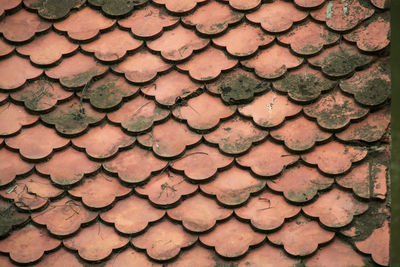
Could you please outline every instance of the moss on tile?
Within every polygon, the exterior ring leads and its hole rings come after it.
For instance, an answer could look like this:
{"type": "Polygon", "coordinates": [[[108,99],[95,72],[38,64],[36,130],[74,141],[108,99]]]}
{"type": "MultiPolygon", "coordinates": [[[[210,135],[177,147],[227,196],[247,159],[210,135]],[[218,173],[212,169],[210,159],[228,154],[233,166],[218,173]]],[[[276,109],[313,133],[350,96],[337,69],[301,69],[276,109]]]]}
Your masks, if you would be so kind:
{"type": "Polygon", "coordinates": [[[59,19],[64,17],[68,14],[71,9],[79,7],[86,2],[84,1],[86,0],[38,0],[29,4],[28,3],[28,7],[33,9],[37,9],[39,13],[39,15],[47,19],[59,19]]]}
{"type": "Polygon", "coordinates": [[[8,234],[8,233],[12,228],[13,226],[21,224],[26,221],[29,217],[29,215],[27,214],[19,213],[13,204],[2,201],[0,203],[0,237],[8,234]]]}
{"type": "Polygon", "coordinates": [[[89,0],[89,3],[94,5],[96,6],[100,6],[105,13],[112,16],[119,16],[124,15],[130,12],[135,6],[140,5],[141,5],[147,2],[149,0],[89,0]]]}

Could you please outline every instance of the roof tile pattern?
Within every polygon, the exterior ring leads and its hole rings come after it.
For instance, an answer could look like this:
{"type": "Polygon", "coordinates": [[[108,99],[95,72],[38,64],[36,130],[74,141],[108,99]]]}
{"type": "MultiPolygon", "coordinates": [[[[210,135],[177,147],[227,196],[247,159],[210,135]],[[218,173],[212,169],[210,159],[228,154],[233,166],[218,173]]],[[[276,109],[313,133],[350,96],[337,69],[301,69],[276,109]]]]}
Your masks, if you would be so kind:
{"type": "Polygon", "coordinates": [[[273,0],[269,1],[251,0],[143,0],[133,1],[111,0],[9,0],[0,4],[0,266],[164,266],[171,267],[194,266],[333,266],[388,266],[390,211],[389,193],[390,81],[390,43],[389,0],[273,0]]]}

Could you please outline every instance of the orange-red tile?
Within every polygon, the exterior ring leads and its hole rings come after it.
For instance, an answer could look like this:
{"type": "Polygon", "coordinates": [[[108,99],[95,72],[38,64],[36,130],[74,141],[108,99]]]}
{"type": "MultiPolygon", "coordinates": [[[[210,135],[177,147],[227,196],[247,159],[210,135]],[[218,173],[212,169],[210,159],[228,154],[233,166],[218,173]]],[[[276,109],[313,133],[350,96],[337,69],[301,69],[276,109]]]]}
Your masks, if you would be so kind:
{"type": "Polygon", "coordinates": [[[248,203],[241,207],[235,210],[235,214],[243,219],[250,220],[252,225],[258,229],[263,230],[274,230],[283,225],[285,219],[293,217],[300,212],[300,207],[295,206],[287,203],[283,197],[266,191],[258,196],[251,198],[248,203]]]}
{"type": "Polygon", "coordinates": [[[29,8],[38,10],[38,14],[42,17],[46,19],[59,19],[67,16],[72,9],[77,9],[86,2],[83,0],[63,1],[61,5],[57,0],[23,0],[24,4],[29,8]]]}
{"type": "Polygon", "coordinates": [[[294,0],[294,3],[299,6],[305,8],[312,8],[317,7],[321,5],[326,1],[324,0],[294,0]]]}
{"type": "Polygon", "coordinates": [[[104,115],[94,110],[89,104],[85,103],[81,103],[78,98],[73,98],[73,99],[65,103],[60,104],[56,109],[47,114],[41,115],[41,120],[48,124],[54,125],[57,131],[65,135],[74,135],[79,134],[83,132],[87,129],[89,125],[97,123],[103,119],[104,115]]]}
{"type": "Polygon", "coordinates": [[[196,30],[203,34],[209,35],[213,35],[218,34],[226,30],[230,24],[235,23],[239,21],[243,18],[243,14],[230,9],[228,5],[220,3],[214,0],[213,0],[200,7],[193,13],[187,16],[182,18],[182,22],[186,24],[192,26],[196,26],[196,30]]]}
{"type": "Polygon", "coordinates": [[[219,202],[225,205],[230,206],[234,206],[245,203],[249,198],[250,194],[258,192],[262,190],[265,186],[266,182],[263,180],[254,178],[250,173],[237,167],[230,168],[231,169],[218,173],[216,179],[206,184],[201,184],[200,186],[201,190],[207,194],[211,195],[215,195],[219,202]]]}
{"type": "Polygon", "coordinates": [[[183,171],[185,175],[189,178],[193,180],[198,181],[204,180],[210,178],[216,174],[218,169],[225,168],[233,162],[233,158],[227,156],[220,153],[217,148],[211,147],[204,144],[200,144],[194,148],[186,150],[185,154],[180,158],[170,163],[170,166],[174,169],[179,171],[183,171]]]}
{"type": "Polygon", "coordinates": [[[72,234],[78,231],[82,224],[88,223],[92,221],[97,217],[97,213],[90,211],[83,206],[79,201],[75,201],[68,197],[61,198],[62,199],[51,202],[49,206],[41,212],[33,214],[31,217],[34,222],[41,225],[45,225],[49,232],[55,235],[60,236],[64,236],[72,234]]]}
{"type": "Polygon", "coordinates": [[[13,50],[14,52],[14,46],[13,46],[9,44],[4,41],[2,40],[4,39],[0,39],[0,57],[6,56],[12,52],[13,50]]]}
{"type": "Polygon", "coordinates": [[[0,251],[5,253],[9,253],[11,259],[16,262],[21,264],[25,264],[33,262],[38,260],[43,256],[44,252],[52,250],[56,248],[60,245],[60,241],[53,238],[47,233],[46,229],[40,229],[28,223],[24,228],[12,232],[10,236],[0,241],[0,251]]]}
{"type": "Polygon", "coordinates": [[[134,195],[129,196],[129,197],[122,200],[118,201],[112,209],[108,211],[101,213],[100,217],[104,221],[108,223],[112,223],[118,231],[126,234],[130,234],[139,233],[145,229],[146,229],[149,223],[157,221],[163,217],[166,211],[154,208],[147,200],[138,197],[134,195]]]}
{"type": "Polygon", "coordinates": [[[108,29],[114,25],[115,21],[107,18],[100,13],[88,7],[86,7],[75,12],[71,13],[69,17],[62,21],[54,23],[53,25],[56,29],[60,31],[67,32],[68,36],[73,39],[78,41],[82,41],[89,40],[97,36],[101,30],[108,29]]]}
{"type": "Polygon", "coordinates": [[[278,78],[284,75],[287,71],[289,69],[295,68],[299,66],[303,63],[303,58],[298,57],[292,54],[289,49],[277,44],[275,44],[263,50],[262,50],[253,58],[241,61],[241,64],[248,68],[253,69],[257,75],[263,78],[268,79],[273,79],[278,78]]]}
{"type": "Polygon", "coordinates": [[[373,15],[374,11],[374,7],[365,1],[359,0],[355,0],[350,2],[344,1],[326,1],[323,7],[317,10],[311,12],[311,16],[315,19],[321,21],[326,22],[327,26],[332,29],[336,31],[345,31],[353,29],[356,26],[362,21],[368,18],[373,15]]]}
{"type": "Polygon", "coordinates": [[[51,31],[44,35],[38,36],[34,41],[23,46],[17,48],[17,52],[25,56],[29,56],[31,61],[36,64],[41,65],[47,65],[52,64],[56,62],[61,59],[62,55],[71,53],[75,51],[79,45],[69,42],[67,38],[54,32],[55,31],[51,31]]]}
{"type": "Polygon", "coordinates": [[[146,254],[142,252],[138,252],[138,251],[130,247],[128,247],[128,248],[121,252],[116,253],[112,255],[109,261],[105,262],[105,266],[108,267],[130,267],[134,266],[147,267],[162,267],[162,265],[154,262],[149,259],[146,255],[146,254]]]}
{"type": "Polygon", "coordinates": [[[141,195],[146,195],[153,204],[162,206],[165,205],[169,205],[177,203],[181,198],[182,196],[189,195],[195,192],[199,186],[188,183],[183,176],[173,173],[167,171],[155,176],[151,178],[149,182],[141,186],[135,187],[135,191],[141,195]]]}
{"type": "Polygon", "coordinates": [[[114,231],[114,229],[99,222],[98,222],[90,226],[81,229],[78,234],[70,238],[63,240],[63,244],[68,248],[72,250],[78,251],[80,257],[88,261],[95,261],[102,260],[106,258],[112,253],[113,249],[117,249],[121,248],[126,245],[129,241],[129,239],[120,235],[114,231]]]}
{"type": "Polygon", "coordinates": [[[92,128],[84,135],[72,140],[72,143],[79,148],[83,148],[90,157],[98,159],[105,159],[110,157],[116,154],[119,150],[127,147],[131,145],[135,142],[136,138],[131,136],[126,135],[120,128],[106,123],[94,128],[92,128]]]}
{"type": "Polygon", "coordinates": [[[212,250],[204,248],[204,246],[196,245],[187,250],[182,251],[178,258],[174,261],[164,266],[169,267],[189,267],[193,266],[200,267],[219,266],[217,264],[224,261],[214,254],[212,250]]]}
{"type": "Polygon", "coordinates": [[[348,93],[353,94],[356,101],[362,104],[370,106],[377,105],[381,104],[389,98],[391,94],[390,67],[389,58],[383,58],[378,60],[367,69],[355,73],[351,78],[344,80],[340,83],[340,88],[344,91],[348,93]]]}
{"type": "Polygon", "coordinates": [[[96,6],[101,7],[102,11],[106,13],[107,15],[115,17],[125,15],[130,12],[137,6],[140,6],[147,3],[148,0],[141,0],[129,1],[119,0],[113,1],[93,0],[88,0],[89,3],[96,6]]]}
{"type": "Polygon", "coordinates": [[[234,28],[231,28],[227,33],[222,36],[213,39],[213,43],[221,47],[225,47],[229,54],[240,57],[243,56],[249,56],[253,54],[257,51],[259,47],[265,46],[271,43],[275,38],[273,35],[268,34],[264,32],[259,28],[250,24],[245,22],[234,28]]]}
{"type": "Polygon", "coordinates": [[[146,249],[147,255],[152,258],[156,260],[168,260],[173,258],[178,255],[181,249],[189,246],[193,244],[197,240],[197,236],[195,236],[185,232],[180,225],[174,224],[167,220],[163,220],[162,222],[155,225],[151,227],[143,234],[137,237],[132,238],[132,242],[135,247],[142,249],[146,249]]]}
{"type": "Polygon", "coordinates": [[[244,167],[249,167],[252,171],[258,175],[263,176],[273,176],[278,174],[289,165],[296,163],[300,156],[292,154],[284,149],[282,146],[268,140],[259,145],[254,146],[248,153],[243,156],[236,158],[236,162],[240,165],[244,167]]]}
{"type": "Polygon", "coordinates": [[[310,117],[315,118],[318,124],[325,129],[332,130],[336,130],[341,129],[348,125],[351,120],[359,119],[363,117],[368,113],[368,109],[358,105],[354,100],[354,99],[341,93],[340,90],[335,90],[324,95],[315,103],[308,105],[303,108],[304,113],[310,117]]]}
{"type": "Polygon", "coordinates": [[[15,179],[17,175],[22,175],[27,173],[32,170],[34,164],[30,164],[22,160],[17,153],[12,152],[3,147],[4,148],[0,148],[0,185],[3,186],[8,184],[15,179]]]}
{"type": "Polygon", "coordinates": [[[382,9],[386,9],[390,8],[390,0],[371,0],[371,3],[376,7],[382,9]]]}
{"type": "Polygon", "coordinates": [[[136,137],[139,143],[147,147],[152,147],[153,151],[159,156],[168,158],[171,157],[175,157],[183,153],[186,147],[193,145],[197,143],[201,140],[201,136],[189,130],[185,124],[179,123],[172,119],[160,125],[155,126],[150,133],[136,137]]]}
{"type": "Polygon", "coordinates": [[[238,257],[244,254],[248,251],[250,246],[258,245],[265,239],[265,235],[257,232],[254,232],[250,226],[237,220],[238,219],[231,218],[231,219],[218,225],[212,232],[206,234],[199,237],[200,241],[207,246],[214,247],[217,253],[223,257],[234,258],[238,257]]]}
{"type": "Polygon", "coordinates": [[[254,9],[256,8],[260,5],[261,1],[262,0],[249,0],[245,1],[237,0],[224,0],[222,1],[228,2],[233,9],[242,10],[244,11],[254,9]]]}
{"type": "Polygon", "coordinates": [[[16,55],[12,55],[7,58],[0,61],[0,89],[9,90],[15,89],[23,85],[27,80],[39,77],[43,72],[41,69],[35,67],[31,64],[29,60],[20,57],[16,55]]]}
{"type": "MultiPolygon", "coordinates": [[[[1,254],[0,257],[0,266],[5,267],[18,267],[18,265],[17,265],[11,261],[11,259],[6,255],[1,254]]],[[[0,11],[0,16],[1,14],[1,13],[0,11]]],[[[0,10],[1,11],[1,8],[0,10]]]]}
{"type": "Polygon", "coordinates": [[[169,11],[175,13],[185,13],[191,11],[196,8],[197,4],[200,3],[206,2],[208,0],[188,0],[184,1],[176,0],[153,0],[154,3],[165,5],[165,8],[169,11]]]}
{"type": "Polygon", "coordinates": [[[94,208],[102,208],[107,206],[113,203],[116,198],[124,196],[131,192],[131,189],[124,186],[120,184],[117,178],[111,177],[103,173],[99,173],[94,176],[85,178],[82,183],[72,189],[68,191],[72,196],[81,198],[84,204],[89,207],[94,208]]]}
{"type": "Polygon", "coordinates": [[[316,99],[320,96],[322,92],[329,90],[333,88],[337,85],[337,82],[326,78],[320,71],[310,68],[307,64],[297,69],[293,70],[289,72],[281,79],[273,82],[273,85],[276,90],[287,93],[290,98],[295,101],[300,102],[308,102],[316,99]]]}
{"type": "Polygon", "coordinates": [[[331,142],[318,146],[312,151],[306,154],[303,154],[301,157],[304,161],[310,164],[317,165],[320,170],[325,173],[330,174],[339,174],[343,173],[347,171],[351,168],[352,163],[360,161],[365,158],[368,152],[364,147],[359,147],[355,146],[345,145],[336,141],[331,141],[331,142]]]}
{"type": "Polygon", "coordinates": [[[64,90],[59,83],[43,79],[40,79],[35,81],[24,86],[22,90],[18,90],[10,95],[12,99],[24,103],[25,107],[30,110],[39,112],[43,111],[47,111],[53,108],[58,102],[66,99],[72,96],[74,92],[69,92],[64,90]]]}
{"type": "Polygon", "coordinates": [[[189,76],[174,70],[166,74],[159,77],[157,79],[154,83],[141,87],[141,92],[150,97],[154,97],[157,102],[158,103],[165,106],[171,106],[181,99],[188,97],[201,88],[201,85],[192,81],[189,76]]]}
{"type": "Polygon", "coordinates": [[[130,28],[133,34],[139,37],[146,38],[150,37],[154,37],[162,33],[164,27],[170,27],[178,23],[179,19],[180,18],[171,16],[163,9],[158,8],[148,4],[145,8],[137,10],[130,16],[127,18],[119,20],[118,23],[121,26],[125,28],[130,28]]]}
{"type": "Polygon", "coordinates": [[[79,152],[70,147],[65,150],[56,153],[49,161],[42,163],[36,165],[36,169],[41,173],[46,175],[50,175],[51,180],[55,183],[59,185],[70,185],[74,184],[78,182],[83,178],[85,174],[89,174],[94,172],[98,170],[101,165],[99,163],[89,160],[83,152],[79,152]]]}
{"type": "Polygon", "coordinates": [[[92,57],[85,55],[81,53],[77,53],[71,57],[65,59],[57,66],[47,70],[45,72],[48,77],[55,79],[59,79],[60,83],[65,86],[69,88],[74,88],[84,86],[91,82],[93,78],[94,78],[103,74],[107,71],[108,67],[100,64],[95,61],[92,57]]]}
{"type": "Polygon", "coordinates": [[[100,38],[94,41],[87,44],[82,44],[81,47],[84,51],[94,53],[96,58],[102,61],[110,62],[121,59],[125,56],[128,51],[132,51],[140,47],[143,42],[132,37],[129,32],[120,30],[117,28],[109,32],[100,35],[100,38]]]}
{"type": "Polygon", "coordinates": [[[330,31],[323,25],[316,23],[311,20],[308,20],[304,22],[293,27],[290,32],[283,35],[277,37],[279,41],[285,44],[290,45],[291,49],[298,54],[307,56],[315,54],[322,50],[325,45],[330,45],[338,41],[340,37],[340,35],[334,32],[330,31]]]}
{"type": "Polygon", "coordinates": [[[143,181],[149,178],[152,173],[162,170],[168,163],[155,157],[152,152],[148,150],[142,149],[138,146],[136,146],[131,149],[124,151],[120,152],[118,156],[110,161],[103,163],[103,167],[108,171],[112,173],[117,173],[120,179],[126,182],[131,183],[138,183],[143,181]]]}
{"type": "Polygon", "coordinates": [[[112,69],[118,73],[125,74],[126,79],[132,82],[137,83],[143,83],[148,82],[155,78],[158,74],[166,71],[170,69],[172,66],[166,63],[157,55],[151,53],[144,49],[141,49],[133,55],[128,57],[121,63],[112,67],[112,69]]]}
{"type": "Polygon", "coordinates": [[[19,153],[25,158],[33,160],[38,160],[43,159],[50,155],[54,150],[59,149],[65,146],[69,143],[69,140],[62,137],[58,136],[55,130],[44,126],[41,123],[32,127],[23,129],[19,135],[6,139],[5,143],[6,143],[8,147],[19,150],[19,153]],[[45,142],[41,142],[38,140],[46,140],[45,142]]]}
{"type": "Polygon", "coordinates": [[[181,221],[184,227],[189,230],[193,232],[203,232],[209,230],[215,226],[217,220],[223,220],[229,217],[232,213],[232,211],[221,207],[213,200],[209,198],[205,197],[200,194],[196,194],[196,195],[190,198],[183,201],[177,208],[171,209],[167,211],[169,217],[177,221],[181,221]]]}
{"type": "Polygon", "coordinates": [[[253,267],[270,266],[291,267],[295,266],[300,263],[298,259],[291,258],[286,255],[285,252],[280,249],[275,247],[268,244],[265,244],[260,247],[254,249],[249,252],[244,258],[239,261],[238,267],[249,267],[247,266],[253,267]]]}
{"type": "Polygon", "coordinates": [[[268,32],[277,33],[285,31],[291,28],[294,22],[302,21],[308,15],[307,12],[302,11],[296,8],[294,4],[281,0],[274,0],[273,2],[264,4],[256,11],[252,13],[246,15],[247,19],[252,22],[261,24],[262,28],[268,32]]]}
{"type": "Polygon", "coordinates": [[[84,266],[84,263],[80,260],[78,258],[74,253],[68,250],[63,247],[60,248],[54,252],[46,254],[40,262],[40,266],[43,267],[53,267],[55,263],[60,264],[60,266],[71,267],[80,267],[84,266]]]}
{"type": "Polygon", "coordinates": [[[209,44],[209,40],[201,38],[195,34],[196,33],[179,25],[173,29],[168,31],[164,31],[162,36],[154,40],[147,41],[146,43],[149,48],[154,51],[161,52],[162,57],[168,60],[175,61],[185,60],[192,55],[193,51],[199,50],[204,48],[209,44]]]}
{"type": "MultiPolygon", "coordinates": [[[[0,214],[2,215],[0,218],[0,237],[6,236],[14,227],[22,224],[26,222],[29,218],[29,214],[20,212],[14,207],[13,203],[4,201],[5,200],[0,200],[0,214]]],[[[0,265],[1,267],[3,263],[0,260],[0,265]]]]}
{"type": "Polygon", "coordinates": [[[187,62],[177,65],[180,70],[187,71],[192,78],[198,81],[207,81],[212,80],[216,78],[220,75],[222,71],[230,70],[237,65],[237,60],[227,57],[224,52],[218,49],[212,48],[214,47],[210,47],[205,50],[195,55],[187,62]]]}
{"type": "Polygon", "coordinates": [[[17,133],[22,127],[33,124],[38,120],[38,116],[29,114],[25,111],[23,107],[15,105],[10,102],[0,105],[0,135],[9,135],[17,133]]]}
{"type": "Polygon", "coordinates": [[[22,0],[9,0],[7,1],[2,1],[0,4],[0,16],[4,16],[3,15],[6,10],[11,10],[17,7],[21,4],[22,0]]]}
{"type": "Polygon", "coordinates": [[[283,192],[285,198],[291,201],[299,203],[308,201],[312,199],[317,195],[319,190],[324,190],[331,186],[334,181],[332,178],[325,177],[319,173],[316,169],[308,167],[304,165],[298,165],[288,169],[280,176],[276,179],[267,181],[268,187],[276,191],[283,192]]]}
{"type": "Polygon", "coordinates": [[[45,31],[51,27],[51,23],[49,23],[42,19],[37,15],[33,13],[29,12],[24,9],[20,9],[18,12],[9,15],[4,18],[0,23],[0,31],[7,40],[14,42],[22,42],[30,40],[37,33],[45,31]]]}
{"type": "Polygon", "coordinates": [[[353,216],[363,214],[368,208],[368,204],[360,201],[353,197],[352,193],[342,191],[336,188],[334,188],[326,193],[320,195],[316,201],[302,208],[303,211],[308,215],[312,217],[318,217],[321,223],[325,225],[325,226],[337,228],[338,227],[342,227],[348,224],[353,220],[353,216]]]}

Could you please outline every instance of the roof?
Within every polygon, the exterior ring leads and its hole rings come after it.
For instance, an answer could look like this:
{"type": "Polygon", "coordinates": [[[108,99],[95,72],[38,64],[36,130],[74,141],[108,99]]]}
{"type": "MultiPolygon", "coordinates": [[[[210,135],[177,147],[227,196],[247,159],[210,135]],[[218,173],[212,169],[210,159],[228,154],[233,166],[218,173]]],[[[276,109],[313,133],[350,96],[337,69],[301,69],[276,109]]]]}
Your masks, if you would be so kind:
{"type": "Polygon", "coordinates": [[[366,266],[389,266],[390,193],[388,171],[390,156],[390,25],[388,0],[219,0],[131,0],[23,0],[0,0],[0,265],[79,266],[366,266]]]}

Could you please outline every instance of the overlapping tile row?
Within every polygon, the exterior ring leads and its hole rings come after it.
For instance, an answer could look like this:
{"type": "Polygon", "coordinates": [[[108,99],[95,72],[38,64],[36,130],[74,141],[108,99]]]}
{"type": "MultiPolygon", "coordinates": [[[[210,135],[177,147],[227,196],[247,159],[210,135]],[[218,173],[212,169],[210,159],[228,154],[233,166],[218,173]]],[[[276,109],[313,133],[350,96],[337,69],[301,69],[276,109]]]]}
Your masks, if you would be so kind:
{"type": "Polygon", "coordinates": [[[12,0],[0,4],[0,265],[75,266],[302,266],[389,266],[390,196],[388,170],[390,155],[390,25],[388,0],[250,0],[191,0],[113,1],[91,0],[12,0]]]}

